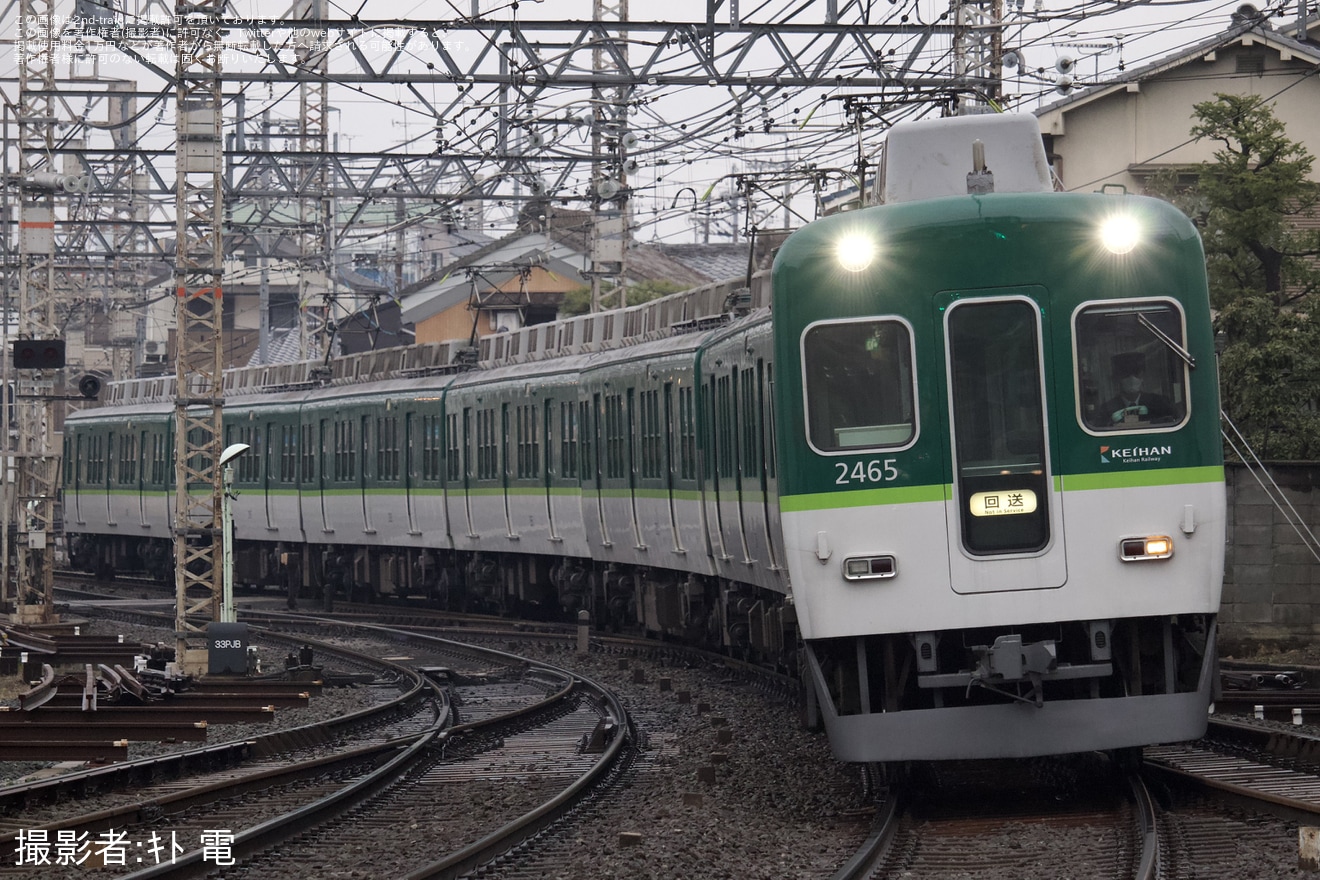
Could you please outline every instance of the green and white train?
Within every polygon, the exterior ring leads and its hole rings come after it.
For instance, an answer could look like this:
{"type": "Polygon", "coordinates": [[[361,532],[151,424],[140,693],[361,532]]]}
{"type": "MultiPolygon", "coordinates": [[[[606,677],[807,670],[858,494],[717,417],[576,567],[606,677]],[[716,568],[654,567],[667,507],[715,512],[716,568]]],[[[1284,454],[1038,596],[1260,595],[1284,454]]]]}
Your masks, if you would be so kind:
{"type": "MultiPolygon", "coordinates": [[[[311,381],[304,365],[232,373],[224,411],[225,440],[252,446],[236,463],[236,581],[365,598],[405,597],[456,607],[566,618],[587,609],[600,626],[644,629],[800,668],[840,760],[869,762],[1004,757],[1132,748],[1201,735],[1210,698],[1226,526],[1215,362],[1203,255],[1196,229],[1169,204],[1124,194],[1055,193],[1035,119],[1004,114],[903,124],[891,130],[878,185],[881,205],[808,223],[781,246],[772,271],[733,297],[718,289],[678,295],[617,314],[592,315],[488,338],[476,368],[452,369],[447,346],[383,351],[337,367],[334,381],[311,381]],[[701,296],[746,308],[696,309],[701,296]]],[[[162,379],[154,400],[142,380],[119,387],[111,404],[71,416],[66,427],[65,520],[75,561],[92,569],[150,569],[167,577],[171,561],[172,399],[162,379]]]]}

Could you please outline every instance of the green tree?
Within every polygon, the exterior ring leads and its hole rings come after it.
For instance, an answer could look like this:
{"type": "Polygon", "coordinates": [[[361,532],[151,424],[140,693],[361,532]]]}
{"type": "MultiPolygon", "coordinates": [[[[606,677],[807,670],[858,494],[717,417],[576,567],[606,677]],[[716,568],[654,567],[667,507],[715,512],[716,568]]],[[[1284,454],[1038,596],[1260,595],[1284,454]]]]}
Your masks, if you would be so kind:
{"type": "Polygon", "coordinates": [[[1205,247],[1212,303],[1217,312],[1216,329],[1224,343],[1219,366],[1224,409],[1262,458],[1320,459],[1320,415],[1317,411],[1320,372],[1320,231],[1297,225],[1298,217],[1314,216],[1320,201],[1320,186],[1309,179],[1314,160],[1303,145],[1288,139],[1271,106],[1261,97],[1217,94],[1215,100],[1194,105],[1193,138],[1218,142],[1213,162],[1202,164],[1193,191],[1174,200],[1199,223],[1205,247]]]}
{"type": "MultiPolygon", "coordinates": [[[[632,306],[647,302],[657,298],[687,289],[685,285],[663,280],[648,280],[626,288],[626,306],[632,306]]],[[[565,318],[584,314],[590,311],[591,301],[590,288],[584,286],[567,291],[558,311],[559,318],[565,318]]],[[[611,287],[603,287],[601,297],[601,309],[615,309],[619,305],[618,289],[611,287]]]]}

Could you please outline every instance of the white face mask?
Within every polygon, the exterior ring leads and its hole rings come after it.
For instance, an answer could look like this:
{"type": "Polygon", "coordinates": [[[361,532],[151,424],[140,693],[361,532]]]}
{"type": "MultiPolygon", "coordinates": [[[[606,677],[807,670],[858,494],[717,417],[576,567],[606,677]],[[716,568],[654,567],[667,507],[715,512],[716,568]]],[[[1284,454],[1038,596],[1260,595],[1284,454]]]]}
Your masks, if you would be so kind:
{"type": "Polygon", "coordinates": [[[1135,395],[1140,392],[1142,385],[1142,378],[1133,376],[1122,377],[1120,382],[1120,386],[1124,394],[1131,396],[1135,395]]]}

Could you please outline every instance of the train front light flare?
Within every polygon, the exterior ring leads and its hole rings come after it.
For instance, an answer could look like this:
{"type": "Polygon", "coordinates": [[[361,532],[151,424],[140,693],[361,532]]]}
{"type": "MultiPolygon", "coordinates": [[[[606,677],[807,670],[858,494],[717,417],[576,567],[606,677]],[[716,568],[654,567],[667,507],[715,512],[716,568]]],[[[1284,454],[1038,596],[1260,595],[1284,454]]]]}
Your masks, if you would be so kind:
{"type": "Polygon", "coordinates": [[[1167,536],[1158,535],[1122,538],[1119,543],[1121,560],[1126,562],[1165,559],[1173,556],[1173,546],[1172,539],[1167,536]]]}
{"type": "Polygon", "coordinates": [[[1115,255],[1123,255],[1129,253],[1135,248],[1142,238],[1142,228],[1136,218],[1129,214],[1114,214],[1103,221],[1099,230],[1099,237],[1104,247],[1115,255]]]}
{"type": "Polygon", "coordinates": [[[876,257],[877,245],[873,238],[864,234],[853,233],[845,236],[838,241],[835,247],[835,253],[840,265],[846,270],[852,272],[860,272],[869,267],[876,257]]]}

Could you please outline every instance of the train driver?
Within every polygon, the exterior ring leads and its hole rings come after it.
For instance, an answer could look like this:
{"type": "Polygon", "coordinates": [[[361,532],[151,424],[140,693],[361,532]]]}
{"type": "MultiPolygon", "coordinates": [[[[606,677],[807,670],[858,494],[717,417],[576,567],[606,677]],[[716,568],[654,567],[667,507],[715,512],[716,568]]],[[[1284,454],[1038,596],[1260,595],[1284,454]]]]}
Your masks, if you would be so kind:
{"type": "Polygon", "coordinates": [[[1141,351],[1129,351],[1114,355],[1112,359],[1112,372],[1114,385],[1119,391],[1095,411],[1092,417],[1093,428],[1116,428],[1129,425],[1170,423],[1179,419],[1179,413],[1166,397],[1143,388],[1146,370],[1145,356],[1141,351]]]}

